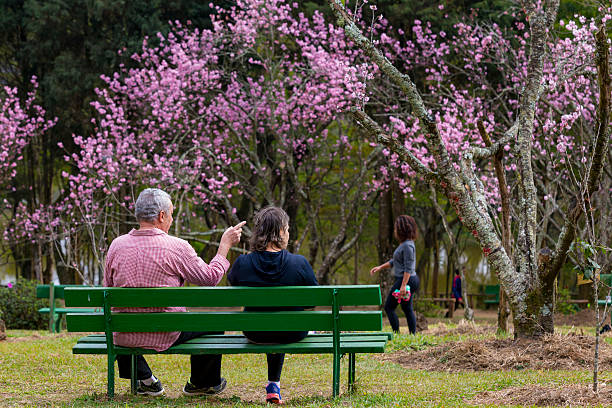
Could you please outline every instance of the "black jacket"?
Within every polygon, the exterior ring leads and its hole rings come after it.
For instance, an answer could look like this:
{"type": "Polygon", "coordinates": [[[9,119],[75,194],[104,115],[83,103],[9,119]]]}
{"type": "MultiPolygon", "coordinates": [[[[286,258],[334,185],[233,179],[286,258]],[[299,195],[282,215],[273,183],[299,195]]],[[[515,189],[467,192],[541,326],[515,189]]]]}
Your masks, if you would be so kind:
{"type": "MultiPolygon", "coordinates": [[[[308,286],[319,285],[310,264],[303,256],[290,253],[286,249],[278,252],[259,251],[239,256],[232,266],[228,274],[228,280],[231,286],[251,286],[258,287],[281,286],[308,286]]],[[[250,307],[244,309],[251,311],[296,310],[304,310],[304,307],[250,307]]]]}
{"type": "Polygon", "coordinates": [[[303,256],[290,253],[286,249],[278,252],[259,251],[250,253],[246,255],[240,255],[233,264],[228,274],[228,281],[233,286],[303,286],[318,285],[315,275],[311,266],[303,256]]]}

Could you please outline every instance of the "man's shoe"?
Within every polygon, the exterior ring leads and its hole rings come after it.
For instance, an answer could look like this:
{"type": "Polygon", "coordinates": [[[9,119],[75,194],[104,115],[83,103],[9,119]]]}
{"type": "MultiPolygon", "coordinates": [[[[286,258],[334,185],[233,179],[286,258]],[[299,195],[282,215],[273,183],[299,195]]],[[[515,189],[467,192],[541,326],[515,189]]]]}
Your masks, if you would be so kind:
{"type": "Polygon", "coordinates": [[[266,387],[266,401],[267,403],[276,404],[281,404],[283,403],[281,395],[279,386],[273,383],[269,383],[266,387]]]}
{"type": "Polygon", "coordinates": [[[190,396],[201,395],[212,395],[221,393],[227,386],[227,382],[225,378],[221,378],[221,382],[217,386],[203,387],[197,387],[190,383],[192,382],[187,382],[183,389],[183,394],[190,396]]]}
{"type": "Polygon", "coordinates": [[[137,395],[143,395],[158,396],[164,394],[164,389],[160,380],[158,380],[150,385],[146,385],[142,380],[138,380],[137,385],[137,395]]]}

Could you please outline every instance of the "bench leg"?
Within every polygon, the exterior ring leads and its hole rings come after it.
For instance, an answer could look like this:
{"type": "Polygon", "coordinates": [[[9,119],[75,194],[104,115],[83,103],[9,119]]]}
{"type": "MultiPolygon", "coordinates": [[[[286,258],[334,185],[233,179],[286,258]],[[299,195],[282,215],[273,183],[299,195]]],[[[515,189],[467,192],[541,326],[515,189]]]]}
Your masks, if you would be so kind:
{"type": "Polygon", "coordinates": [[[348,392],[352,394],[355,390],[355,353],[349,353],[348,356],[349,357],[348,362],[348,392]]]}
{"type": "Polygon", "coordinates": [[[341,355],[338,353],[334,353],[333,356],[333,396],[334,398],[338,396],[339,395],[340,381],[340,361],[341,355]]]}
{"type": "Polygon", "coordinates": [[[50,334],[51,333],[55,333],[56,331],[57,321],[57,317],[54,312],[53,314],[50,310],[49,315],[49,325],[48,325],[50,334]]]}
{"type": "Polygon", "coordinates": [[[114,354],[110,353],[106,356],[108,357],[107,378],[107,394],[109,399],[112,399],[114,396],[114,378],[115,380],[114,365],[116,356],[114,354]]]}
{"type": "Polygon", "coordinates": [[[135,395],[137,392],[137,356],[133,354],[129,357],[131,357],[131,393],[135,395]]]}
{"type": "Polygon", "coordinates": [[[55,333],[59,333],[61,332],[61,328],[63,315],[56,315],[55,318],[54,327],[55,325],[55,333]]]}

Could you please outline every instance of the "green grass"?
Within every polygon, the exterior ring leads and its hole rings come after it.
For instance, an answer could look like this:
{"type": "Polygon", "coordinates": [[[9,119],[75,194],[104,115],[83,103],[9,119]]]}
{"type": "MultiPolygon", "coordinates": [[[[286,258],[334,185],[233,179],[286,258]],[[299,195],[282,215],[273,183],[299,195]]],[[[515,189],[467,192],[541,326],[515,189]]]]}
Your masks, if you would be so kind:
{"type": "MultiPolygon", "coordinates": [[[[148,360],[154,372],[164,384],[168,396],[160,398],[134,397],[129,394],[129,381],[116,378],[116,400],[106,400],[106,358],[101,356],[73,355],[71,349],[79,335],[50,335],[46,332],[8,331],[11,342],[0,342],[0,406],[89,406],[104,407],[149,406],[197,406],[258,407],[265,406],[263,388],[266,377],[265,355],[231,355],[223,357],[222,373],[228,380],[228,387],[220,397],[198,398],[184,398],[180,392],[189,375],[189,358],[185,356],[150,356],[148,360]]],[[[463,407],[474,396],[481,392],[531,384],[551,384],[561,387],[565,384],[588,383],[592,380],[589,371],[538,371],[534,370],[454,373],[412,370],[393,363],[380,361],[375,355],[357,355],[357,391],[352,395],[346,395],[346,361],[342,360],[341,395],[338,399],[331,399],[331,355],[287,355],[282,382],[283,395],[287,406],[312,407],[404,407],[410,406],[463,407]]],[[[398,335],[389,345],[388,351],[404,349],[421,349],[445,342],[494,336],[490,334],[477,336],[459,335],[434,336],[430,335],[398,335]]]]}

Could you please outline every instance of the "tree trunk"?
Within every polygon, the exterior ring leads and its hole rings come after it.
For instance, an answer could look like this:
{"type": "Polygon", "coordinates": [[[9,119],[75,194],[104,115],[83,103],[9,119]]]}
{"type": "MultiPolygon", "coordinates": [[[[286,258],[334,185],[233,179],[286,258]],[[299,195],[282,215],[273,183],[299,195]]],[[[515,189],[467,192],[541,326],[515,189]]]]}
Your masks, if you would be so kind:
{"type": "MultiPolygon", "coordinates": [[[[435,227],[431,221],[433,217],[432,213],[436,214],[435,211],[432,207],[431,213],[427,212],[423,218],[426,219],[426,228],[424,228],[422,232],[424,246],[422,255],[418,257],[418,262],[415,270],[420,274],[421,282],[420,292],[424,294],[428,292],[429,283],[431,276],[430,272],[432,264],[431,259],[433,251],[434,252],[435,242],[434,229],[435,227]]],[[[434,262],[435,262],[436,255],[434,253],[434,262]]]]}
{"type": "Polygon", "coordinates": [[[35,278],[38,283],[45,283],[43,279],[42,260],[42,252],[40,243],[37,243],[31,246],[32,260],[31,266],[32,268],[32,274],[35,278]]]}
{"type": "Polygon", "coordinates": [[[510,309],[507,296],[501,285],[500,286],[499,298],[498,319],[498,329],[497,327],[498,332],[508,333],[509,329],[509,324],[510,309]]]}
{"type": "MultiPolygon", "coordinates": [[[[433,246],[434,260],[432,278],[432,297],[435,298],[439,296],[438,289],[439,269],[439,243],[437,235],[437,231],[435,227],[433,227],[433,246]]],[[[432,212],[432,220],[435,220],[435,213],[432,212]]],[[[435,221],[430,224],[435,226],[435,221]]]]}
{"type": "Polygon", "coordinates": [[[287,214],[292,222],[289,223],[289,236],[294,238],[289,240],[288,248],[287,248],[290,252],[294,252],[295,246],[295,240],[298,236],[298,223],[296,222],[299,206],[298,194],[296,191],[295,186],[291,180],[292,179],[288,179],[284,182],[287,184],[287,191],[285,199],[285,210],[287,214]]]}
{"type": "Polygon", "coordinates": [[[1,318],[0,320],[0,341],[4,340],[7,338],[6,331],[6,327],[4,322],[1,318]]]}
{"type": "MultiPolygon", "coordinates": [[[[380,264],[385,263],[391,259],[393,255],[393,203],[391,190],[383,192],[380,196],[379,201],[378,256],[380,264]]],[[[385,272],[379,274],[379,282],[381,286],[381,290],[384,296],[391,287],[393,278],[391,273],[383,273],[385,272]]]]}
{"type": "Polygon", "coordinates": [[[543,282],[542,295],[544,303],[540,317],[540,324],[544,332],[550,334],[554,333],[554,317],[556,298],[556,279],[554,279],[552,283],[543,282]]]}
{"type": "Polygon", "coordinates": [[[540,337],[545,333],[544,329],[541,325],[542,310],[544,306],[544,302],[541,289],[531,288],[525,291],[525,301],[519,305],[513,305],[514,338],[536,338],[540,337]]]}
{"type": "Polygon", "coordinates": [[[359,243],[358,241],[355,245],[354,250],[354,271],[353,284],[356,285],[359,283],[359,243]]]}

